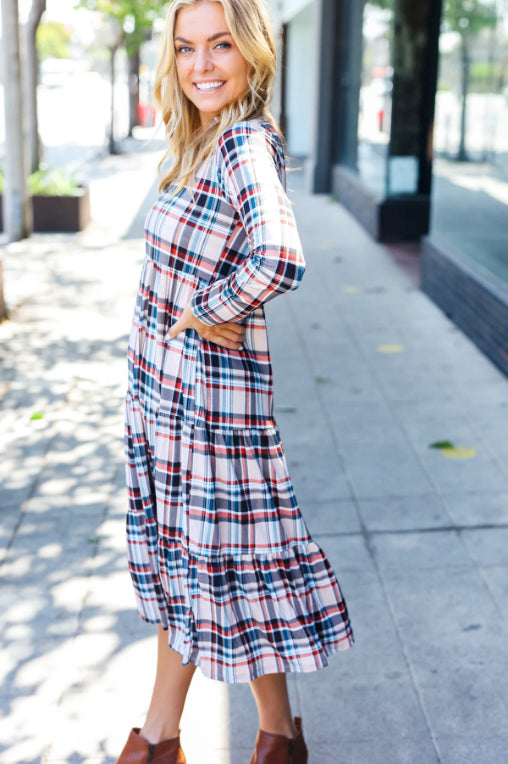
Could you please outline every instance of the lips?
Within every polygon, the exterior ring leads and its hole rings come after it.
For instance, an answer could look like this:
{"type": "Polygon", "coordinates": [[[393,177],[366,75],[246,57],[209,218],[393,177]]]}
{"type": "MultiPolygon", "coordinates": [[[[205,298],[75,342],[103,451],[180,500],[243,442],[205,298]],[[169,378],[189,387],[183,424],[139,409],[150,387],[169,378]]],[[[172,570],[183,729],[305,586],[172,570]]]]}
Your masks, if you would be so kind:
{"type": "Polygon", "coordinates": [[[214,81],[195,82],[194,85],[198,90],[198,91],[203,93],[215,91],[224,85],[225,81],[218,80],[214,81]]]}

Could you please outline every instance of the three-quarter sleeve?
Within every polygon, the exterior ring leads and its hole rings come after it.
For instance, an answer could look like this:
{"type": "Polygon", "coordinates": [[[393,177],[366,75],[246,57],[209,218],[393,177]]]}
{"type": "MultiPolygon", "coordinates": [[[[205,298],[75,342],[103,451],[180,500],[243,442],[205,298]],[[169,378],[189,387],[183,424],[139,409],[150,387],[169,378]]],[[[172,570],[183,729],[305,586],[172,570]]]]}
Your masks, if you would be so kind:
{"type": "Polygon", "coordinates": [[[220,190],[226,201],[237,213],[247,236],[248,254],[235,270],[225,278],[219,279],[194,293],[191,303],[193,314],[204,323],[210,325],[240,320],[261,304],[284,292],[296,289],[304,273],[305,263],[293,213],[283,185],[284,175],[282,148],[278,151],[274,141],[279,140],[275,133],[271,134],[259,124],[245,122],[236,124],[224,132],[219,139],[216,154],[217,175],[220,190]]]}

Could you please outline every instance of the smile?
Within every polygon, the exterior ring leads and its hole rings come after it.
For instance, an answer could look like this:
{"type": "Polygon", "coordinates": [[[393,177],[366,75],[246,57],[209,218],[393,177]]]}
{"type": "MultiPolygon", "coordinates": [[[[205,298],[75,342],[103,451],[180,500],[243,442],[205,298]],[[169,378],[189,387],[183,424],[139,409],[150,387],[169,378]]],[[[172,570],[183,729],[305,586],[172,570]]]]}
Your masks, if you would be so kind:
{"type": "Polygon", "coordinates": [[[207,82],[194,83],[194,84],[198,90],[202,92],[216,90],[224,85],[226,81],[211,81],[207,82]]]}

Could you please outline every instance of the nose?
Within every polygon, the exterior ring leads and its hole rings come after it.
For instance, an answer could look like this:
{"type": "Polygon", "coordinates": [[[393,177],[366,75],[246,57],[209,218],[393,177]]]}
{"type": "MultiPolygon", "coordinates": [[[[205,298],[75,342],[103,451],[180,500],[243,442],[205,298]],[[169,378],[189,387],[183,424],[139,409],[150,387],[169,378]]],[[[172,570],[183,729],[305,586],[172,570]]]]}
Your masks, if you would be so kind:
{"type": "Polygon", "coordinates": [[[200,72],[206,72],[212,70],[214,65],[212,58],[208,50],[205,48],[199,49],[199,47],[196,51],[194,61],[194,67],[195,71],[200,72]]]}

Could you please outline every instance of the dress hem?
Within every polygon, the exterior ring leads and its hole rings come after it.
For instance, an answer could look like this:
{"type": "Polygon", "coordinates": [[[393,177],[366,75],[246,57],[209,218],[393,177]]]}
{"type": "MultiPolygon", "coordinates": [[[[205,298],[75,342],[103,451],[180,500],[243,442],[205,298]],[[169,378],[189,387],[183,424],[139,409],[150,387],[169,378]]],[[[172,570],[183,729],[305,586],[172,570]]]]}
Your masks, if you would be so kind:
{"type": "Polygon", "coordinates": [[[284,667],[278,670],[259,670],[266,662],[266,656],[250,661],[248,669],[244,663],[241,671],[233,665],[224,665],[223,671],[213,671],[206,667],[211,661],[193,660],[192,656],[186,660],[178,644],[178,639],[171,638],[172,632],[171,627],[163,625],[161,619],[152,619],[144,615],[138,609],[138,616],[143,622],[154,625],[161,625],[162,629],[168,634],[168,646],[182,657],[182,666],[192,664],[201,670],[202,674],[207,678],[229,684],[235,684],[248,683],[264,675],[275,673],[294,674],[309,673],[321,670],[328,667],[330,657],[340,652],[344,652],[354,646],[354,635],[350,629],[341,639],[322,645],[321,650],[312,657],[305,659],[298,657],[292,659],[274,654],[273,658],[284,667]],[[234,679],[226,679],[224,675],[228,673],[236,675],[234,679]]]}

